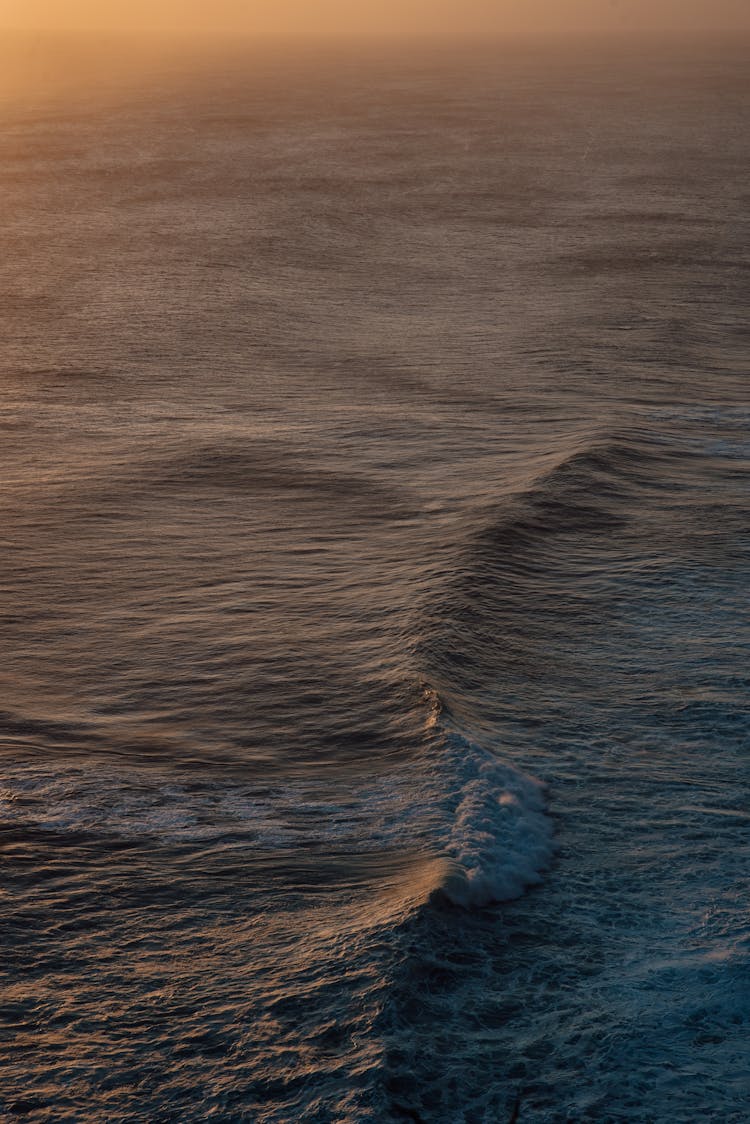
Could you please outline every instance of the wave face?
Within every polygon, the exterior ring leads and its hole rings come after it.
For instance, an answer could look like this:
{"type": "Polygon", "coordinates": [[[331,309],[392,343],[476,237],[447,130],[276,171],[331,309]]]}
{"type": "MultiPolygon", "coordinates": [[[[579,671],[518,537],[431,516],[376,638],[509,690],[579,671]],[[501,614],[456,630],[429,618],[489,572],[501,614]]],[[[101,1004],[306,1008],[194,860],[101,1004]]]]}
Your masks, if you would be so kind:
{"type": "Polygon", "coordinates": [[[702,55],[609,60],[604,68],[569,54],[271,57],[183,81],[165,71],[151,87],[99,102],[2,107],[4,250],[0,263],[2,546],[0,657],[0,919],[5,955],[0,1116],[54,1122],[202,1121],[476,1124],[627,1120],[636,1124],[748,1119],[748,735],[750,414],[746,387],[747,87],[739,58],[702,55]]]}

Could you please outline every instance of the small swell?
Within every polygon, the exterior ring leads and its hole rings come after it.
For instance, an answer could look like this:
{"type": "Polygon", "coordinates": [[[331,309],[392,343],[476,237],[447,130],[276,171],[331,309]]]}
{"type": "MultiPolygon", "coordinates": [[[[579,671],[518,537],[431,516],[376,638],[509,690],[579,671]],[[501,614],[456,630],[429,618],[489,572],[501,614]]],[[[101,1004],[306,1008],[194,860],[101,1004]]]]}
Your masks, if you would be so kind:
{"type": "Polygon", "coordinates": [[[478,542],[490,547],[502,546],[506,553],[520,548],[534,550],[554,535],[600,536],[623,529],[632,518],[643,495],[651,490],[669,461],[674,468],[675,459],[668,449],[647,440],[640,433],[623,431],[615,434],[582,437],[563,450],[539,459],[523,485],[489,509],[487,525],[479,532],[478,542]]]}

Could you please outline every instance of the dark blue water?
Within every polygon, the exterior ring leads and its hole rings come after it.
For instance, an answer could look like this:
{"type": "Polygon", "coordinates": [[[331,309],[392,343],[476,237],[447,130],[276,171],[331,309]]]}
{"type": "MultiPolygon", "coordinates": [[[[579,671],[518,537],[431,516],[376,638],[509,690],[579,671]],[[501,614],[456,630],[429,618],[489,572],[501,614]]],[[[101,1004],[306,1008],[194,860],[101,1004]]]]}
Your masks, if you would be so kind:
{"type": "Polygon", "coordinates": [[[95,95],[6,103],[1,122],[2,548],[0,658],[0,838],[3,850],[0,1115],[37,1121],[428,1122],[435,1124],[522,1122],[740,1123],[748,1119],[750,773],[748,739],[750,399],[748,395],[748,90],[743,50],[715,50],[323,54],[226,60],[219,72],[153,74],[135,89],[101,83],[95,95]]]}

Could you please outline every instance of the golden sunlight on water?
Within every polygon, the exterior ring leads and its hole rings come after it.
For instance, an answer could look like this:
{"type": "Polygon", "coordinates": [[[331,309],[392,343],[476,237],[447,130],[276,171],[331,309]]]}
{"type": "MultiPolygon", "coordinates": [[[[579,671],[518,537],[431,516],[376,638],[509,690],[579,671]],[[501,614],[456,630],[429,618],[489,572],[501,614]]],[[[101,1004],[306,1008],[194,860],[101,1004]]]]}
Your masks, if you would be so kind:
{"type": "Polygon", "coordinates": [[[165,42],[148,42],[144,40],[117,40],[109,36],[94,36],[54,35],[47,33],[7,32],[0,35],[0,106],[12,106],[30,110],[37,106],[50,103],[77,104],[88,110],[98,107],[118,91],[154,78],[175,54],[165,42]]]}

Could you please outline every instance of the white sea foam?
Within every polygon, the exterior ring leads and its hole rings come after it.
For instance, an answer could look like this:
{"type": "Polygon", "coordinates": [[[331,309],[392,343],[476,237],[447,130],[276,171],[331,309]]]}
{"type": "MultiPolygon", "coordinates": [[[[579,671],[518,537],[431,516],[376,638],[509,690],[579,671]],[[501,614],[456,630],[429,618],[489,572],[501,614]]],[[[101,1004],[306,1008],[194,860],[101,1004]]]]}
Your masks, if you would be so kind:
{"type": "Polygon", "coordinates": [[[549,865],[554,849],[552,822],[545,809],[544,788],[540,782],[498,759],[457,734],[447,734],[446,774],[457,779],[457,794],[445,850],[451,861],[451,871],[441,889],[450,900],[465,907],[516,898],[529,886],[539,882],[543,871],[549,865]]]}

